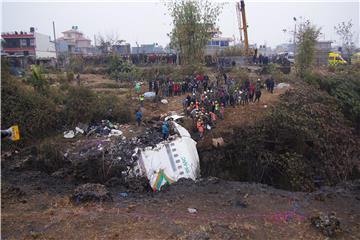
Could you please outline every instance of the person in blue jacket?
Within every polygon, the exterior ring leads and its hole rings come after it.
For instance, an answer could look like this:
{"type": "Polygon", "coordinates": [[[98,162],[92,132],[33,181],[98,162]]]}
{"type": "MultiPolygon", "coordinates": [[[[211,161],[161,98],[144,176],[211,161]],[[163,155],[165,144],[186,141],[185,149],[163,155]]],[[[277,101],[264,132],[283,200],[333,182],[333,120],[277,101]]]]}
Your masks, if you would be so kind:
{"type": "Polygon", "coordinates": [[[142,119],[142,113],[140,109],[138,109],[136,113],[136,119],[138,126],[140,126],[142,119]]]}
{"type": "Polygon", "coordinates": [[[164,141],[165,140],[168,138],[169,134],[169,125],[167,121],[164,121],[162,127],[162,132],[164,141]]]}

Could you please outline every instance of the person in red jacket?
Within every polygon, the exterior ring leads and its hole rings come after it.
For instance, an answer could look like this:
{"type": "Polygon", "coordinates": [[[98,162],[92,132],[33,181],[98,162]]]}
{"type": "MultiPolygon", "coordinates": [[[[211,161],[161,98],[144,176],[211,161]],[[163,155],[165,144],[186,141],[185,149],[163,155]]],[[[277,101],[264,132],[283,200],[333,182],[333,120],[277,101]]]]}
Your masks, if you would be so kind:
{"type": "Polygon", "coordinates": [[[253,102],[253,100],[255,92],[255,87],[253,83],[250,83],[249,90],[249,102],[253,102]]]}

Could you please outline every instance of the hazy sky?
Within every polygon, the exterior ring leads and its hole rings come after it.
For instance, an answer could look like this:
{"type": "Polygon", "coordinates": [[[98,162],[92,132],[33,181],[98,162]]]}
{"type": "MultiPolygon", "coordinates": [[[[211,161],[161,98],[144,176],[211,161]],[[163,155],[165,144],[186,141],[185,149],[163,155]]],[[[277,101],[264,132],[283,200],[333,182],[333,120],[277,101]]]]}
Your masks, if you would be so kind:
{"type": "MultiPolygon", "coordinates": [[[[124,39],[135,47],[135,42],[142,43],[158,43],[164,46],[169,42],[167,35],[171,29],[171,20],[163,1],[120,1],[79,1],[75,2],[67,1],[48,2],[44,1],[2,1],[2,31],[29,31],[29,27],[34,26],[38,32],[53,36],[52,31],[52,20],[56,23],[56,36],[61,37],[61,32],[69,29],[74,25],[94,42],[94,34],[111,35],[117,35],[119,39],[124,39]]],[[[313,23],[322,28],[322,34],[321,39],[331,40],[338,44],[339,40],[334,30],[334,25],[351,19],[354,24],[355,40],[359,47],[359,0],[336,1],[330,0],[286,0],[269,1],[259,0],[245,0],[249,30],[249,43],[266,44],[273,47],[281,43],[288,42],[292,37],[290,33],[283,33],[283,28],[292,31],[294,27],[293,17],[308,19],[313,23]]],[[[218,24],[224,36],[239,39],[235,6],[235,1],[227,1],[220,16],[218,24]]]]}

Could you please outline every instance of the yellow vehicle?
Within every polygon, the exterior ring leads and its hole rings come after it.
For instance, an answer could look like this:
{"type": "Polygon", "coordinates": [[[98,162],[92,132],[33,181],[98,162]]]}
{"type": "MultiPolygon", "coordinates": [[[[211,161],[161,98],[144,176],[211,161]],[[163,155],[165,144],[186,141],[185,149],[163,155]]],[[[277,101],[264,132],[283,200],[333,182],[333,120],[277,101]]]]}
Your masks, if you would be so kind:
{"type": "Polygon", "coordinates": [[[328,60],[330,66],[331,65],[346,64],[347,63],[342,57],[339,53],[331,52],[330,52],[328,56],[328,60]]]}
{"type": "Polygon", "coordinates": [[[356,53],[352,56],[351,61],[352,64],[360,64],[360,52],[359,52],[357,53],[356,53]]]}

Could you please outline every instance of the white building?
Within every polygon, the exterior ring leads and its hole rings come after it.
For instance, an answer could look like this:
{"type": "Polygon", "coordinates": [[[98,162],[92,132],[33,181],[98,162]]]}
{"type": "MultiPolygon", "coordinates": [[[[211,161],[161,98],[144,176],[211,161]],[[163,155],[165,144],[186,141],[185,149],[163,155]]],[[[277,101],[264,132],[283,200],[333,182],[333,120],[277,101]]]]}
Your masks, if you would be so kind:
{"type": "Polygon", "coordinates": [[[77,26],[73,26],[72,29],[62,32],[63,33],[63,37],[57,39],[57,46],[59,53],[79,54],[88,55],[92,54],[93,52],[93,48],[91,45],[91,40],[84,37],[83,33],[79,31],[77,26]]]}

